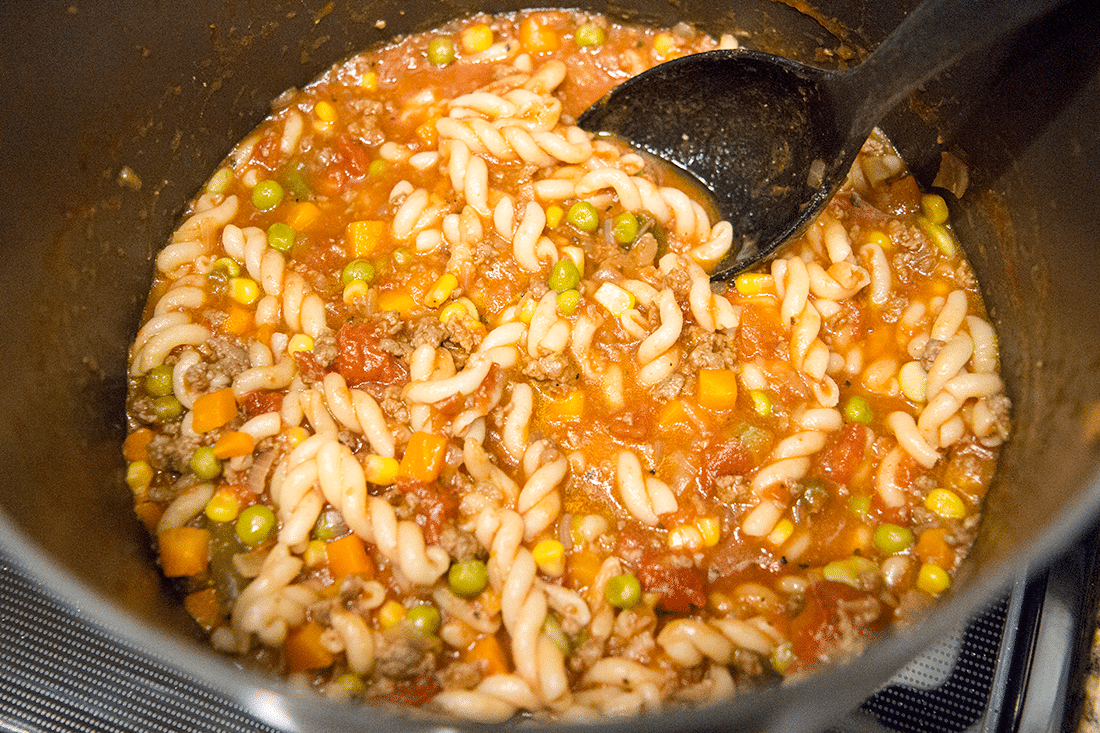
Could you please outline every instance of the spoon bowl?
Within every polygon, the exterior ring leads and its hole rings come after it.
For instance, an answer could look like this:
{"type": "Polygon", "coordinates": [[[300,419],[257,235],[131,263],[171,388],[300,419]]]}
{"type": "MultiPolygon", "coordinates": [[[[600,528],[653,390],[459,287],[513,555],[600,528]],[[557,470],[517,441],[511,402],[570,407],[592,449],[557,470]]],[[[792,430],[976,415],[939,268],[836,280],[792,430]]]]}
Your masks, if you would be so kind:
{"type": "Polygon", "coordinates": [[[682,57],[659,65],[617,86],[580,116],[578,125],[591,132],[609,133],[676,166],[710,190],[719,213],[733,226],[733,246],[711,270],[711,278],[726,279],[767,259],[812,222],[841,185],[866,138],[889,111],[931,77],[964,56],[1005,38],[1029,21],[1059,5],[1056,0],[924,0],[865,61],[849,71],[835,72],[804,65],[781,57],[750,50],[719,50],[682,57]]]}

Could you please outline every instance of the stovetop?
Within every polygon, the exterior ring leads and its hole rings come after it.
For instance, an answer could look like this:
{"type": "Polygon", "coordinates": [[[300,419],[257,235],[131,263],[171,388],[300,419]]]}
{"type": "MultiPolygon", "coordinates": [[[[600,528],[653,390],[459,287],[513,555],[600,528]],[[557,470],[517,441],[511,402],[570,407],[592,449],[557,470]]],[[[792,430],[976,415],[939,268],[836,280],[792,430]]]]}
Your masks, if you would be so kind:
{"type": "MultiPolygon", "coordinates": [[[[1097,586],[1081,579],[1097,577],[1098,534],[1093,532],[1045,569],[1030,573],[1023,567],[1006,593],[904,668],[858,708],[824,733],[989,733],[1005,731],[1074,731],[1082,706],[1084,672],[1096,626],[1097,586]]],[[[133,649],[53,597],[9,559],[0,557],[0,731],[39,733],[130,733],[134,731],[176,733],[281,733],[243,710],[233,701],[183,673],[133,649]]]]}

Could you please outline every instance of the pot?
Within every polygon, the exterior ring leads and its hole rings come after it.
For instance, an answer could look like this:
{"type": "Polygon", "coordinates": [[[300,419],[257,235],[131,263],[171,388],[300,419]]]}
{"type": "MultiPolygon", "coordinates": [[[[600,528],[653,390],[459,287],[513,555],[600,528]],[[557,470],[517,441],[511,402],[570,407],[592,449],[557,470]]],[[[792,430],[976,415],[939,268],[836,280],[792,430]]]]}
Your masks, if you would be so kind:
{"type": "MultiPolygon", "coordinates": [[[[0,13],[4,34],[0,173],[7,183],[0,218],[5,266],[0,273],[0,363],[4,364],[6,389],[0,392],[0,548],[55,595],[128,642],[234,698],[272,724],[292,730],[349,730],[363,727],[364,708],[330,703],[239,668],[210,651],[156,568],[122,477],[126,350],[138,326],[157,251],[167,240],[185,203],[234,144],[266,114],[270,100],[366,46],[477,10],[500,11],[529,6],[516,0],[430,2],[254,2],[198,0],[192,4],[8,3],[0,13]]],[[[1100,249],[1100,48],[1093,39],[1100,8],[1086,0],[1065,3],[1002,46],[982,52],[928,87],[883,125],[926,187],[932,182],[945,150],[966,161],[971,183],[960,200],[949,197],[956,229],[982,284],[989,312],[1000,334],[1004,373],[1014,405],[1014,433],[988,497],[981,532],[951,591],[920,626],[886,635],[858,659],[790,684],[709,708],[647,717],[644,727],[669,730],[750,727],[808,731],[855,705],[898,667],[997,593],[1019,564],[1040,561],[1066,545],[1095,517],[1100,501],[1100,293],[1096,287],[1100,249]]],[[[666,25],[688,19],[713,32],[734,26],[750,33],[755,47],[826,65],[842,64],[874,47],[914,4],[792,3],[643,0],[586,4],[593,10],[666,25]]],[[[371,710],[371,721],[404,728],[452,727],[451,723],[371,710]]],[[[636,727],[636,720],[600,723],[613,731],[636,727]]]]}

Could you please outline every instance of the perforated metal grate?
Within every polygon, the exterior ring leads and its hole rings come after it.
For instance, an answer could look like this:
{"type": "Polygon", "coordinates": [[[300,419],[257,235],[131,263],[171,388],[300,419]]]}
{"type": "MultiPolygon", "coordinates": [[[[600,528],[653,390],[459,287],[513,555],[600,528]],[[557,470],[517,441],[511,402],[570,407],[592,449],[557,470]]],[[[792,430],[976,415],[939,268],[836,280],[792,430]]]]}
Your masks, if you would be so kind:
{"type": "MultiPolygon", "coordinates": [[[[106,733],[138,731],[154,733],[279,733],[241,710],[238,706],[178,671],[125,647],[106,633],[86,623],[71,609],[54,601],[14,566],[0,559],[0,731],[26,731],[36,733],[106,733]]],[[[831,729],[830,733],[861,733],[869,731],[956,733],[972,730],[981,719],[992,686],[1008,601],[1003,599],[975,618],[965,629],[946,639],[901,671],[854,714],[831,729]]]]}

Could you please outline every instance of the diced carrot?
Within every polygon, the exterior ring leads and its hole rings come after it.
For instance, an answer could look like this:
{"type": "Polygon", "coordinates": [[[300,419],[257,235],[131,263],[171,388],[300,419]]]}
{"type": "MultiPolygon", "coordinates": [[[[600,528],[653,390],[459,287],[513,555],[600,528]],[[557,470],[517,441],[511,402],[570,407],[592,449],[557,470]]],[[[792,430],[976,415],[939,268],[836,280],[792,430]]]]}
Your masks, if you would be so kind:
{"type": "Polygon", "coordinates": [[[485,677],[497,674],[507,674],[510,670],[508,658],[499,639],[493,633],[482,637],[466,651],[463,657],[465,662],[484,661],[482,672],[485,677]]]}
{"type": "Polygon", "coordinates": [[[428,147],[434,147],[438,140],[437,123],[439,119],[439,115],[431,115],[428,119],[418,126],[415,131],[418,138],[428,147]]]}
{"type": "Polygon", "coordinates": [[[134,510],[136,515],[150,533],[154,532],[163,514],[164,506],[158,502],[146,501],[135,504],[134,510]]]}
{"type": "Polygon", "coordinates": [[[668,428],[679,425],[686,425],[690,424],[690,419],[682,401],[678,397],[664,404],[658,412],[658,423],[663,428],[668,428]]]}
{"type": "Polygon", "coordinates": [[[221,618],[215,588],[208,588],[187,595],[184,599],[184,606],[200,627],[209,632],[220,623],[221,618]]]}
{"type": "Polygon", "coordinates": [[[366,550],[364,541],[358,536],[354,534],[350,534],[344,537],[328,543],[325,547],[330,572],[334,579],[338,579],[350,574],[359,574],[369,579],[374,577],[375,571],[374,563],[366,550]]]}
{"type": "Polygon", "coordinates": [[[140,461],[144,461],[148,459],[148,452],[147,448],[154,435],[152,430],[145,428],[140,428],[129,434],[123,443],[122,450],[124,458],[129,462],[140,461]]]}
{"type": "Polygon", "coordinates": [[[914,549],[915,553],[925,562],[939,566],[940,568],[949,569],[955,566],[955,550],[945,541],[946,530],[942,528],[931,528],[922,532],[914,549]]]}
{"type": "Polygon", "coordinates": [[[580,550],[572,553],[567,559],[566,570],[569,583],[575,590],[589,587],[593,584],[601,566],[600,558],[590,550],[580,550]]]}
{"type": "Polygon", "coordinates": [[[385,222],[377,220],[362,220],[349,223],[346,229],[346,240],[348,255],[354,258],[369,257],[378,249],[385,233],[385,222]]]}
{"type": "Polygon", "coordinates": [[[549,399],[545,405],[544,416],[548,421],[558,422],[579,420],[584,412],[585,401],[583,392],[576,390],[563,397],[555,399],[549,399]]]}
{"type": "Polygon", "coordinates": [[[255,440],[250,434],[237,431],[228,431],[218,438],[213,447],[215,457],[221,460],[248,455],[255,449],[255,440]]]}
{"type": "Polygon", "coordinates": [[[308,229],[320,216],[322,212],[313,202],[304,201],[292,203],[288,208],[286,223],[298,232],[303,231],[308,229]]]}
{"type": "Polygon", "coordinates": [[[234,303],[228,309],[227,316],[223,324],[223,330],[227,333],[238,335],[244,334],[253,325],[253,315],[251,311],[234,303]]]}
{"type": "Polygon", "coordinates": [[[710,409],[732,409],[736,407],[737,393],[737,377],[736,372],[726,369],[701,369],[698,376],[697,393],[697,398],[700,405],[710,409]]]}
{"type": "Polygon", "coordinates": [[[322,669],[332,665],[335,660],[335,655],[322,643],[323,627],[314,621],[310,621],[291,632],[287,637],[284,643],[284,655],[287,673],[294,673],[317,669],[322,669]]]}
{"type": "Polygon", "coordinates": [[[523,20],[520,25],[520,40],[523,47],[527,52],[536,53],[557,50],[561,44],[560,39],[556,31],[548,26],[543,18],[529,17],[523,20]]]}
{"type": "Polygon", "coordinates": [[[205,433],[227,424],[237,415],[237,406],[232,388],[226,388],[203,395],[196,399],[193,406],[192,429],[198,433],[205,433]]]}
{"type": "Polygon", "coordinates": [[[209,562],[210,532],[204,529],[189,527],[174,527],[158,533],[158,543],[163,574],[168,577],[178,577],[198,575],[205,571],[209,562]]]}
{"type": "Polygon", "coordinates": [[[439,476],[443,467],[447,441],[443,436],[418,431],[412,435],[400,463],[399,476],[410,478],[427,483],[435,481],[439,476]]]}

